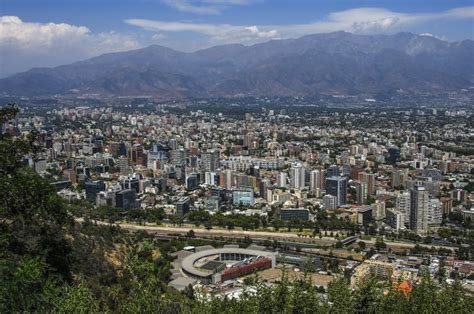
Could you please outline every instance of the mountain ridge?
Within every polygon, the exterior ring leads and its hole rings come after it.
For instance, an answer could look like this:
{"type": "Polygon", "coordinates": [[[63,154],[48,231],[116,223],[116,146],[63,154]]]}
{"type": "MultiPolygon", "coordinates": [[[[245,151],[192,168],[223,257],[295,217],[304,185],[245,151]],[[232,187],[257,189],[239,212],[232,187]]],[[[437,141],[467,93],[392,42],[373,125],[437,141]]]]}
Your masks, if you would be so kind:
{"type": "Polygon", "coordinates": [[[0,93],[5,95],[40,96],[59,94],[70,94],[72,90],[81,94],[93,93],[107,95],[151,95],[162,98],[181,98],[249,95],[247,96],[311,96],[321,94],[375,95],[403,90],[409,93],[437,93],[471,87],[474,83],[474,68],[472,60],[474,53],[474,41],[447,42],[431,36],[416,35],[411,33],[399,33],[392,35],[357,35],[345,32],[336,32],[323,34],[313,34],[294,39],[273,40],[248,46],[238,44],[220,45],[192,52],[183,52],[157,45],[129,51],[104,54],[96,57],[52,68],[36,68],[0,80],[0,93]]]}

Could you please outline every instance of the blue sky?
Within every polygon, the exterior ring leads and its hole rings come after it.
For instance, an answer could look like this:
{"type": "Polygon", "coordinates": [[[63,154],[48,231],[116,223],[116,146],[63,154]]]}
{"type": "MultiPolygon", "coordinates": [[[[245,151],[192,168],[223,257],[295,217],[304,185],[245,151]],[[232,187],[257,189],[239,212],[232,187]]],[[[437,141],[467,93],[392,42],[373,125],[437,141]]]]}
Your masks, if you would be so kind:
{"type": "Polygon", "coordinates": [[[349,1],[343,0],[0,0],[0,76],[5,76],[39,66],[54,66],[87,58],[108,52],[121,51],[143,47],[152,44],[158,44],[185,51],[192,51],[210,46],[231,43],[253,44],[273,39],[293,38],[313,33],[322,33],[342,30],[360,34],[391,33],[407,31],[452,41],[474,38],[474,1],[438,0],[349,1]]]}

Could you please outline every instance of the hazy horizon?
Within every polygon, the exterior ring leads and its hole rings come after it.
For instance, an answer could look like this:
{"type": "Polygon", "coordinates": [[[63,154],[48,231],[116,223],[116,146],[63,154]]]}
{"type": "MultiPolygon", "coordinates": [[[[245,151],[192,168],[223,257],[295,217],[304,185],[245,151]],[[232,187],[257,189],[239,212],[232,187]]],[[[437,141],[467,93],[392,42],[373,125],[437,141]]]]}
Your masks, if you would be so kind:
{"type": "MultiPolygon", "coordinates": [[[[234,43],[218,44],[213,46],[198,48],[188,51],[168,46],[165,44],[152,43],[148,45],[142,47],[132,48],[128,50],[121,51],[117,51],[105,52],[98,55],[87,57],[69,62],[50,66],[43,66],[33,67],[19,72],[11,73],[4,75],[0,71],[0,79],[9,77],[23,72],[32,70],[36,68],[53,68],[67,65],[87,60],[109,54],[134,51],[149,48],[155,46],[163,47],[179,52],[191,54],[197,52],[202,51],[213,48],[224,46],[237,45],[241,45],[247,47],[251,47],[260,44],[266,43],[271,41],[286,40],[295,40],[303,37],[317,35],[340,33],[342,32],[357,35],[368,35],[366,34],[359,34],[347,31],[341,31],[337,31],[325,33],[318,33],[308,34],[301,36],[297,37],[293,37],[282,39],[269,39],[269,40],[257,43],[240,43],[236,42],[234,43]]],[[[399,32],[392,34],[386,34],[382,33],[376,34],[370,34],[375,36],[379,35],[382,36],[386,36],[395,35],[403,33],[409,33],[415,35],[422,36],[433,37],[431,34],[417,34],[410,32],[399,32]]],[[[446,39],[434,37],[435,38],[442,41],[450,43],[454,43],[469,40],[474,40],[474,39],[468,38],[463,39],[455,41],[451,41],[446,39]]]]}

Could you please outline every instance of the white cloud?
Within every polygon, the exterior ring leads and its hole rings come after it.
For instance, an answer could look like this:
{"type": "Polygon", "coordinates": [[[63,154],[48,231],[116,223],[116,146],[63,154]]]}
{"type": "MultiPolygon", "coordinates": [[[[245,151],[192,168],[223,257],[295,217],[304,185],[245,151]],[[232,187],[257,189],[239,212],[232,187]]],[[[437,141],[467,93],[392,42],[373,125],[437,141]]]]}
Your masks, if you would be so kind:
{"type": "Polygon", "coordinates": [[[0,21],[0,77],[6,76],[16,72],[27,70],[32,67],[45,66],[53,66],[68,63],[107,52],[122,51],[128,50],[142,46],[135,38],[114,32],[98,33],[92,33],[87,27],[61,23],[35,23],[25,22],[16,16],[1,16],[0,21]]]}
{"type": "MultiPolygon", "coordinates": [[[[126,23],[152,31],[167,32],[194,32],[205,36],[209,40],[201,43],[201,47],[218,44],[233,43],[244,43],[249,44],[277,38],[293,38],[309,34],[339,31],[346,31],[361,34],[386,33],[408,30],[414,26],[437,20],[449,20],[470,19],[474,18],[474,6],[458,8],[436,13],[404,13],[392,11],[381,8],[357,8],[331,13],[321,20],[309,23],[301,24],[275,25],[241,25],[174,22],[140,19],[131,19],[125,20],[126,23]]],[[[224,0],[207,0],[214,3],[227,2],[224,0]]],[[[178,43],[175,47],[187,49],[178,43]]]]}
{"type": "MultiPolygon", "coordinates": [[[[380,8],[358,8],[342,11],[330,13],[325,19],[311,23],[303,24],[283,25],[275,28],[283,34],[291,36],[298,36],[311,33],[332,32],[341,30],[356,33],[365,34],[391,32],[407,30],[411,27],[432,21],[439,20],[444,20],[470,19],[474,18],[474,6],[469,7],[459,8],[436,13],[406,13],[396,12],[380,8]]],[[[276,26],[268,26],[274,28],[276,26]]]]}
{"type": "Polygon", "coordinates": [[[26,46],[51,45],[57,38],[73,38],[82,37],[86,35],[90,32],[88,28],[81,26],[76,26],[62,23],[60,24],[49,23],[45,24],[35,23],[24,23],[18,16],[2,16],[0,19],[0,42],[3,43],[7,42],[20,44],[26,46]]]}
{"type": "Polygon", "coordinates": [[[213,15],[220,14],[221,11],[219,7],[212,5],[196,5],[189,2],[185,0],[162,0],[165,4],[180,11],[185,12],[200,14],[206,14],[213,15]]]}
{"type": "Polygon", "coordinates": [[[422,33],[418,34],[420,36],[431,37],[442,40],[446,41],[448,39],[444,36],[440,36],[430,33],[422,33]]]}
{"type": "Polygon", "coordinates": [[[225,9],[229,6],[234,5],[248,5],[256,1],[252,0],[162,0],[163,3],[179,11],[200,14],[216,15],[221,13],[225,9]]]}
{"type": "Polygon", "coordinates": [[[140,27],[150,31],[167,32],[192,32],[207,36],[209,46],[210,45],[232,43],[246,43],[250,44],[264,40],[276,39],[281,37],[276,29],[271,29],[261,30],[257,25],[249,26],[236,26],[228,24],[216,24],[177,22],[169,22],[141,19],[129,19],[125,21],[128,24],[140,27]]]}
{"type": "Polygon", "coordinates": [[[260,38],[272,38],[274,39],[278,37],[278,33],[276,30],[264,31],[260,31],[258,27],[255,25],[247,27],[244,29],[247,30],[253,35],[255,35],[260,38]]]}
{"type": "Polygon", "coordinates": [[[178,22],[167,22],[155,20],[139,19],[128,19],[124,21],[128,24],[144,28],[144,29],[152,31],[175,32],[187,32],[185,31],[200,33],[205,34],[210,36],[220,34],[235,28],[234,26],[227,24],[212,24],[200,23],[178,22]]]}
{"type": "Polygon", "coordinates": [[[158,34],[154,34],[152,37],[152,40],[158,41],[163,39],[166,38],[166,35],[165,35],[161,33],[156,33],[158,34]]]}

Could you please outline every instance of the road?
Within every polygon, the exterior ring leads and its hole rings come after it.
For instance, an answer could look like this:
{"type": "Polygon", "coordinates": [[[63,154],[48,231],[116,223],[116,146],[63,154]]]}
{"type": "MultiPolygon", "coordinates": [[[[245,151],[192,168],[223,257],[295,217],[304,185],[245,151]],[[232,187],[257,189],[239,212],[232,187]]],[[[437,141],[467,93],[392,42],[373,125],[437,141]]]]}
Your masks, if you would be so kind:
{"type": "MultiPolygon", "coordinates": [[[[296,233],[275,232],[255,231],[216,229],[204,229],[196,227],[176,227],[149,225],[140,225],[120,222],[112,224],[113,225],[117,225],[126,230],[131,231],[144,231],[158,235],[164,235],[177,234],[186,235],[190,230],[194,231],[195,236],[200,237],[213,237],[236,238],[240,238],[249,237],[256,240],[272,240],[296,242],[305,243],[309,243],[317,245],[331,245],[337,243],[336,239],[324,237],[320,239],[319,237],[314,238],[298,236],[296,233]]],[[[408,248],[412,248],[417,245],[414,243],[400,242],[384,241],[389,247],[408,248]]],[[[424,244],[418,244],[421,246],[430,248],[433,247],[437,249],[441,248],[448,249],[452,251],[456,249],[455,247],[444,246],[424,244]]],[[[375,240],[360,240],[360,241],[373,245],[375,244],[375,240]]],[[[94,220],[97,224],[106,225],[112,225],[110,223],[94,220]]],[[[82,222],[83,218],[78,218],[77,221],[82,222]]]]}
{"type": "MultiPolygon", "coordinates": [[[[174,234],[178,233],[184,236],[191,230],[193,230],[196,236],[209,237],[241,238],[248,237],[260,240],[284,240],[298,242],[314,243],[320,245],[330,245],[338,242],[335,239],[323,237],[324,238],[314,238],[298,236],[297,234],[293,233],[276,232],[254,231],[235,230],[217,229],[209,229],[211,230],[193,227],[168,227],[152,225],[141,225],[119,222],[112,225],[117,225],[126,230],[133,231],[146,231],[150,233],[165,235],[174,234]]],[[[111,225],[110,223],[94,220],[97,224],[106,225],[111,225]]],[[[81,222],[84,220],[78,217],[77,221],[81,222]]]]}
{"type": "MultiPolygon", "coordinates": [[[[384,240],[384,243],[389,247],[408,248],[412,248],[416,246],[416,244],[414,243],[400,242],[396,242],[384,240]]],[[[458,249],[455,247],[446,246],[434,245],[418,243],[420,246],[429,248],[433,247],[437,249],[441,248],[450,250],[452,251],[458,249]]],[[[374,240],[359,240],[362,242],[369,243],[367,244],[375,245],[376,241],[374,240]]]]}

